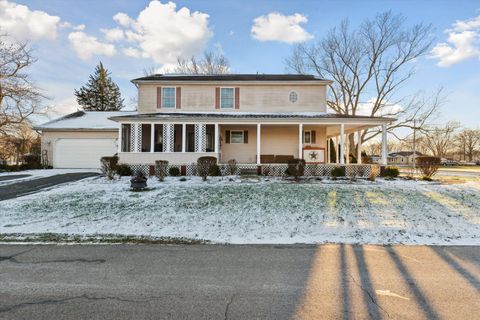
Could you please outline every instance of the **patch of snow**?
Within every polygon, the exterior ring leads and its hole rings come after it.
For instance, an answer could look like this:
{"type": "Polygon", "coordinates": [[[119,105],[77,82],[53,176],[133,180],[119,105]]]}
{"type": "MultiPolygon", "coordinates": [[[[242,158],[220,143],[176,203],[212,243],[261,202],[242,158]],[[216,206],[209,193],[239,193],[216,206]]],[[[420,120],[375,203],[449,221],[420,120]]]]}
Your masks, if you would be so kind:
{"type": "Polygon", "coordinates": [[[48,232],[80,235],[112,234],[163,237],[182,237],[208,240],[220,243],[324,243],[328,242],[388,244],[480,245],[480,195],[477,182],[454,185],[443,185],[400,180],[353,183],[345,181],[311,180],[305,183],[295,183],[278,178],[268,179],[262,178],[245,180],[234,177],[209,178],[208,182],[202,182],[200,177],[188,177],[186,182],[177,177],[167,177],[165,182],[159,182],[154,178],[147,180],[150,190],[142,192],[129,192],[129,177],[111,181],[99,177],[94,177],[54,188],[50,190],[15,199],[0,202],[0,233],[41,233],[48,232]]]}
{"type": "Polygon", "coordinates": [[[119,123],[111,120],[108,118],[115,116],[124,116],[137,114],[137,111],[109,111],[105,112],[91,111],[81,111],[56,119],[35,127],[40,130],[51,129],[87,129],[94,130],[119,129],[119,123]]]}

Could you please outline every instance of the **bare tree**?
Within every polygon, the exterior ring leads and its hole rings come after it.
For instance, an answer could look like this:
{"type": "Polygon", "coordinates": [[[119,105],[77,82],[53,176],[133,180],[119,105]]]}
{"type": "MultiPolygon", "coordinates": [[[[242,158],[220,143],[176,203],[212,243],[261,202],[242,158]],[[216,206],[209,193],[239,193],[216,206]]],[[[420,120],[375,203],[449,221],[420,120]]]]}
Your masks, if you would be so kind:
{"type": "Polygon", "coordinates": [[[433,127],[428,129],[419,140],[419,143],[435,157],[447,157],[450,152],[452,151],[455,146],[454,142],[456,133],[460,126],[458,122],[453,122],[449,122],[441,127],[433,127]]]}
{"type": "MultiPolygon", "coordinates": [[[[298,45],[286,62],[288,68],[299,73],[314,73],[323,78],[332,79],[327,103],[329,108],[340,114],[355,115],[367,112],[371,116],[390,116],[399,120],[388,127],[388,132],[393,133],[395,129],[403,127],[413,128],[416,119],[416,129],[422,131],[441,104],[444,98],[441,90],[430,96],[415,94],[408,96],[401,96],[398,91],[415,73],[414,61],[428,53],[433,41],[431,37],[432,25],[417,24],[410,27],[405,26],[405,18],[389,11],[377,15],[372,19],[365,20],[358,28],[351,28],[348,19],[329,31],[325,38],[312,45],[298,45]]],[[[362,132],[362,142],[366,142],[380,134],[379,129],[369,129],[362,132]]],[[[354,153],[353,135],[350,139],[350,150],[354,153]]]]}
{"type": "Polygon", "coordinates": [[[0,135],[5,135],[11,127],[17,126],[22,123],[30,116],[42,110],[40,103],[45,97],[35,85],[26,71],[35,61],[30,48],[27,43],[18,42],[5,34],[0,34],[0,135]]]}
{"type": "MultiPolygon", "coordinates": [[[[193,56],[189,59],[178,57],[176,66],[172,68],[168,68],[163,72],[167,73],[188,74],[203,74],[207,75],[224,74],[230,73],[230,68],[228,60],[222,53],[218,51],[205,51],[201,58],[193,56]]],[[[144,76],[150,76],[158,73],[158,68],[154,67],[148,67],[143,70],[144,76]]]]}
{"type": "Polygon", "coordinates": [[[468,155],[468,161],[473,161],[474,156],[480,148],[480,129],[465,129],[459,133],[456,137],[457,145],[461,152],[463,156],[463,160],[465,160],[468,155]]]}

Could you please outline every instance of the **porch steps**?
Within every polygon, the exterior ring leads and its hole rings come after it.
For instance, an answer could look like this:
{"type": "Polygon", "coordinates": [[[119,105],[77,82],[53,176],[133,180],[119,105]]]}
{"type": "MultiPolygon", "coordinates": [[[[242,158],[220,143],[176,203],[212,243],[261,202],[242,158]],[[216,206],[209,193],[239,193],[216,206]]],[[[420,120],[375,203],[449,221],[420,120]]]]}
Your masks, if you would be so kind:
{"type": "Polygon", "coordinates": [[[257,174],[257,169],[255,168],[240,168],[240,175],[245,176],[256,176],[257,174]]]}

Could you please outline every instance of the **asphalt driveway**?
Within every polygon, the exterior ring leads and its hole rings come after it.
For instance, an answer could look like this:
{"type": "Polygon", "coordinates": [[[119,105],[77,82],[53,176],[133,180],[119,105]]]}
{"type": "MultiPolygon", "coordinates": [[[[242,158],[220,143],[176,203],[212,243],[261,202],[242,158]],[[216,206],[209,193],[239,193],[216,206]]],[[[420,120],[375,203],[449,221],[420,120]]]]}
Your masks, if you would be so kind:
{"type": "Polygon", "coordinates": [[[0,201],[10,199],[37,192],[43,189],[55,186],[64,183],[71,182],[83,179],[89,177],[96,176],[100,174],[93,172],[79,172],[77,173],[73,173],[61,174],[30,180],[17,182],[2,186],[0,186],[0,201]]]}
{"type": "Polygon", "coordinates": [[[316,246],[293,245],[289,246],[260,245],[242,246],[200,245],[181,246],[145,245],[0,245],[0,319],[472,319],[480,313],[480,247],[371,246],[333,244],[316,246]]]}

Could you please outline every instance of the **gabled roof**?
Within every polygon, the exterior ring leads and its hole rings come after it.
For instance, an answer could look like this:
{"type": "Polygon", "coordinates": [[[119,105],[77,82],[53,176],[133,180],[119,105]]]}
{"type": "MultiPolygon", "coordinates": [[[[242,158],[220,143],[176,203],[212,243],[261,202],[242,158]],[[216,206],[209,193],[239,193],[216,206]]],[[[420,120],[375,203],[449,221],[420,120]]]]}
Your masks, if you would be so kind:
{"type": "Polygon", "coordinates": [[[134,79],[131,82],[152,81],[198,81],[202,82],[215,81],[241,81],[250,82],[255,81],[276,82],[287,81],[285,82],[297,81],[326,82],[324,81],[331,82],[328,80],[320,78],[313,75],[289,74],[226,74],[210,75],[176,74],[157,74],[134,79]]]}
{"type": "Polygon", "coordinates": [[[57,131],[62,130],[118,130],[119,124],[116,122],[109,119],[110,117],[132,115],[138,113],[135,111],[108,111],[104,112],[94,111],[78,111],[67,115],[34,127],[35,130],[40,130],[44,131],[53,130],[57,131]]]}
{"type": "MultiPolygon", "coordinates": [[[[413,151],[401,151],[399,152],[394,152],[389,154],[389,156],[393,157],[400,156],[409,156],[413,155],[413,151]]],[[[417,151],[416,150],[416,155],[421,156],[424,154],[417,151]]]]}

